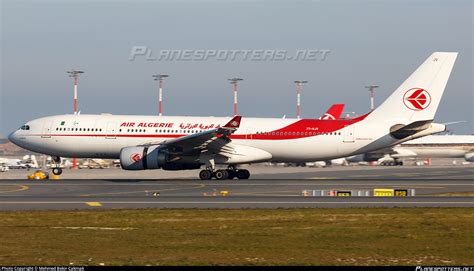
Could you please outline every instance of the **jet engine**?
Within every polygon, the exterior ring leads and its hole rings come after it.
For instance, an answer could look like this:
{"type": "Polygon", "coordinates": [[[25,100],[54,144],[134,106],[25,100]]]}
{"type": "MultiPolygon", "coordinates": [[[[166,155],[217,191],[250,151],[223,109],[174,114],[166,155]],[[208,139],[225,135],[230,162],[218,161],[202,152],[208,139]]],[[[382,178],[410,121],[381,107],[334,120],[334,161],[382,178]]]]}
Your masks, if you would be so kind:
{"type": "Polygon", "coordinates": [[[157,146],[141,146],[139,147],[126,147],[121,150],[120,155],[120,159],[121,167],[126,170],[138,170],[153,169],[176,170],[197,169],[201,168],[199,163],[178,163],[170,160],[170,156],[167,152],[157,146]]]}
{"type": "Polygon", "coordinates": [[[348,162],[354,162],[352,163],[361,162],[372,162],[377,161],[381,158],[384,157],[384,154],[375,152],[371,153],[370,152],[368,153],[360,154],[352,156],[346,158],[348,162]]]}

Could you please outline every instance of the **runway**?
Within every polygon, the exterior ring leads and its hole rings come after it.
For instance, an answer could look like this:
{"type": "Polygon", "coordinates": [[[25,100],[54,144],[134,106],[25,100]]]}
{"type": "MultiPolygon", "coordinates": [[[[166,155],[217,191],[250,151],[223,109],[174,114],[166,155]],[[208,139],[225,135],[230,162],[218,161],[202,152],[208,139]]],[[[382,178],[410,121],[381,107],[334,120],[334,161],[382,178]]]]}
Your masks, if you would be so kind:
{"type": "Polygon", "coordinates": [[[245,180],[213,181],[179,180],[152,181],[148,180],[76,180],[42,181],[9,180],[0,182],[0,210],[30,210],[75,209],[127,208],[311,208],[372,207],[474,207],[474,182],[470,180],[361,180],[349,179],[327,180],[298,180],[294,179],[280,180],[245,180]],[[416,197],[315,197],[302,195],[302,190],[372,190],[376,188],[416,189],[416,197]]]}

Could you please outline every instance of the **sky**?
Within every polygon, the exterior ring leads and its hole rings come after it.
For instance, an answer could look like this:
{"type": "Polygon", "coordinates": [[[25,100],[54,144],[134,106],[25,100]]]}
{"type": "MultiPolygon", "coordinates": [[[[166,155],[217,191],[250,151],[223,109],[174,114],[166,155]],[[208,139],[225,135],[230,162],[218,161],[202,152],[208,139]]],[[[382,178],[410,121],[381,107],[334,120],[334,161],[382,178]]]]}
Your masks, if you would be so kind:
{"type": "Polygon", "coordinates": [[[232,87],[226,79],[237,76],[243,78],[239,86],[239,113],[246,117],[296,117],[296,95],[293,80],[308,80],[302,91],[302,117],[319,117],[332,103],[346,103],[346,111],[363,114],[369,111],[369,92],[363,87],[369,84],[381,85],[376,92],[376,106],[387,97],[434,51],[457,51],[459,55],[436,116],[436,122],[467,121],[449,127],[456,134],[474,134],[473,85],[473,1],[240,1],[28,1],[0,0],[1,15],[0,122],[0,137],[5,136],[29,120],[44,116],[71,113],[73,109],[73,93],[72,80],[66,74],[66,70],[77,69],[85,71],[79,82],[79,108],[82,114],[102,113],[157,115],[157,85],[151,74],[163,73],[171,75],[164,82],[164,115],[231,116],[233,108],[232,87]],[[322,50],[328,52],[324,60],[320,57],[294,60],[254,59],[240,57],[224,60],[211,57],[207,59],[151,59],[168,50],[192,50],[206,51],[221,50],[281,50],[291,57],[299,50],[305,52],[322,50]],[[153,56],[137,55],[132,61],[130,56],[133,48],[146,48],[153,56]]]}

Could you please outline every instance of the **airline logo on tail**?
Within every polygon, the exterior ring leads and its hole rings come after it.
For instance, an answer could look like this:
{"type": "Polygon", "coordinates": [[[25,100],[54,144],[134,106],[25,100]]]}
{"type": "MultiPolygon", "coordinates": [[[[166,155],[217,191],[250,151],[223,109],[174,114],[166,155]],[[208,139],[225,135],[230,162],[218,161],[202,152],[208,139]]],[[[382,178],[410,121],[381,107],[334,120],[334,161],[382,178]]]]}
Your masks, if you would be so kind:
{"type": "Polygon", "coordinates": [[[417,88],[412,88],[406,92],[403,98],[403,101],[406,107],[412,110],[416,111],[420,111],[425,109],[430,105],[431,101],[431,97],[429,93],[425,89],[417,88]]]}
{"type": "Polygon", "coordinates": [[[328,110],[322,117],[319,118],[322,120],[335,120],[339,119],[341,115],[345,105],[343,104],[333,104],[328,110]]]}
{"type": "Polygon", "coordinates": [[[336,118],[332,115],[329,113],[325,113],[321,119],[324,120],[336,120],[336,118]]]}

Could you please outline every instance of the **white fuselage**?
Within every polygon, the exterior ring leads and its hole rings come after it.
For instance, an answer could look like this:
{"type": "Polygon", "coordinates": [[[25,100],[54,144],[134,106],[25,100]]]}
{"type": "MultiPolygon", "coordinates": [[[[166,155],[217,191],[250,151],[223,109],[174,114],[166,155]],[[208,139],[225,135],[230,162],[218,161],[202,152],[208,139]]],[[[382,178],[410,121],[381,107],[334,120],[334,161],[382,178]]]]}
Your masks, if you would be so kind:
{"type": "MultiPolygon", "coordinates": [[[[60,157],[93,158],[119,158],[121,148],[147,144],[159,144],[164,141],[214,128],[224,124],[231,118],[223,117],[130,116],[103,114],[101,115],[62,115],[42,118],[27,122],[28,129],[19,129],[10,135],[10,140],[24,148],[37,152],[60,157]]],[[[382,125],[373,125],[369,122],[357,120],[308,120],[265,118],[243,118],[241,125],[231,137],[232,144],[250,146],[269,152],[272,156],[272,161],[311,161],[329,159],[346,156],[375,149],[400,142],[388,135],[389,128],[382,125]]]]}

